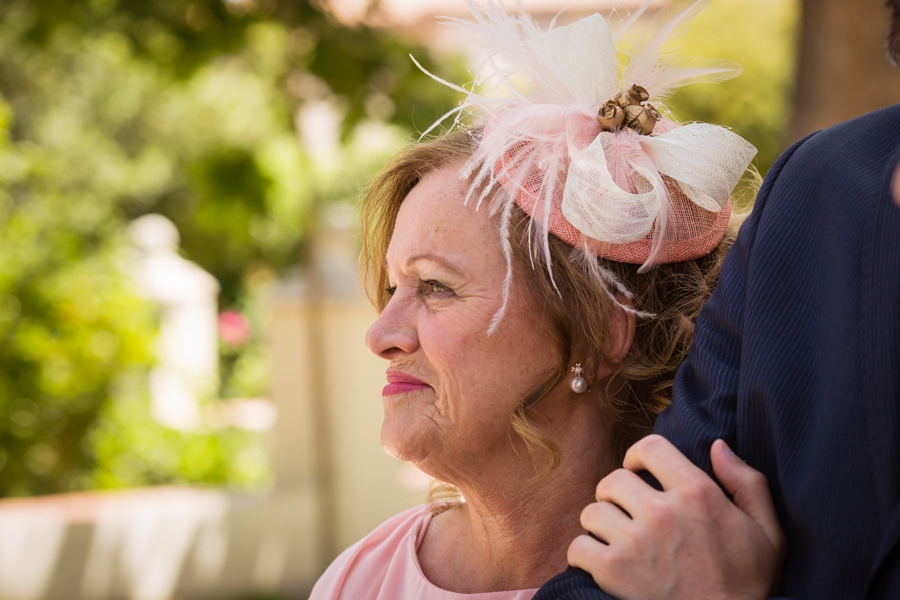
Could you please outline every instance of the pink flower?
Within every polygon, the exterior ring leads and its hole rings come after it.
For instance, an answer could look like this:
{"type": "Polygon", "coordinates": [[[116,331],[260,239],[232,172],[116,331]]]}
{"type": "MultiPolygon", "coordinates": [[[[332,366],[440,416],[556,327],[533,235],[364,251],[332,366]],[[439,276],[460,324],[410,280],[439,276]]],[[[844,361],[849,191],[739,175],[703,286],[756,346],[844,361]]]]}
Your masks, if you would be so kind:
{"type": "Polygon", "coordinates": [[[226,343],[233,346],[242,346],[250,339],[252,331],[249,321],[242,315],[238,312],[229,310],[219,314],[218,321],[218,327],[220,339],[226,343]]]}

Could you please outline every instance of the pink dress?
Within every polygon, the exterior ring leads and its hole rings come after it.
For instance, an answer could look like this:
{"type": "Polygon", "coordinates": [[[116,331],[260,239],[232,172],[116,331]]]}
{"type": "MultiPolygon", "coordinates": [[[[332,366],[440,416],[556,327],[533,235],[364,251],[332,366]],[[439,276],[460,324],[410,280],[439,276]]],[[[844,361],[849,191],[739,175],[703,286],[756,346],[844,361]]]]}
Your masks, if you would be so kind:
{"type": "Polygon", "coordinates": [[[406,599],[441,600],[530,600],[538,589],[469,594],[456,593],[439,588],[426,579],[419,564],[417,552],[432,516],[431,506],[422,505],[399,514],[386,521],[367,536],[346,550],[332,563],[313,588],[310,600],[399,600],[406,599]]]}

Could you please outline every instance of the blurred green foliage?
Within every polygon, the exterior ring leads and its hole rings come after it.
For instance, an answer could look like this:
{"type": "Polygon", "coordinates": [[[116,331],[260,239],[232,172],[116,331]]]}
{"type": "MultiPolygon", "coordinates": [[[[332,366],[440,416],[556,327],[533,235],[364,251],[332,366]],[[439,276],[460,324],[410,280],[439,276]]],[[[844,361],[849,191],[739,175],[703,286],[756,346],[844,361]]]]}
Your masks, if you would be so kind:
{"type": "Polygon", "coordinates": [[[668,106],[680,121],[701,121],[729,127],[756,146],[759,152],[756,161],[760,173],[764,175],[785,147],[787,125],[790,117],[795,67],[795,53],[800,14],[799,2],[784,0],[719,0],[712,3],[696,18],[683,42],[682,49],[689,56],[730,59],[742,65],[743,73],[737,78],[718,84],[700,84],[687,86],[678,91],[668,106]]]}
{"type": "MultiPolygon", "coordinates": [[[[127,276],[127,225],[134,217],[153,212],[164,214],[180,228],[184,255],[212,273],[222,285],[222,308],[253,304],[253,273],[278,273],[303,262],[312,194],[328,202],[353,198],[377,162],[414,126],[413,115],[427,123],[457,101],[408,64],[411,51],[440,73],[427,52],[367,26],[342,26],[315,4],[282,0],[7,0],[0,12],[0,496],[176,481],[250,483],[266,478],[256,450],[261,440],[246,432],[180,434],[155,426],[149,416],[143,378],[152,363],[156,313],[134,293],[127,276]],[[334,165],[323,166],[310,159],[298,139],[294,118],[303,104],[325,100],[338,109],[343,143],[334,165]],[[357,140],[368,118],[380,118],[395,128],[382,136],[380,152],[357,140]]],[[[265,378],[260,331],[249,344],[223,361],[222,391],[227,394],[260,394],[265,378]]]]}
{"type": "Polygon", "coordinates": [[[210,432],[182,432],[165,427],[155,422],[150,413],[148,405],[140,395],[119,394],[103,411],[88,434],[85,453],[95,460],[95,467],[84,474],[79,482],[80,487],[91,489],[106,489],[161,484],[225,484],[238,487],[258,487],[269,482],[271,475],[265,436],[260,433],[231,428],[210,432]]]}
{"type": "MultiPolygon", "coordinates": [[[[431,71],[452,82],[467,82],[458,58],[435,61],[426,49],[405,43],[389,31],[340,24],[315,2],[285,0],[6,0],[0,13],[0,496],[174,482],[258,485],[269,477],[261,435],[234,429],[184,435],[156,425],[149,416],[144,378],[152,364],[157,315],[128,282],[127,224],[137,215],[163,213],[180,228],[184,255],[214,275],[222,286],[221,305],[249,317],[253,333],[247,344],[221,349],[221,397],[249,397],[266,393],[265,308],[271,281],[305,260],[313,199],[352,208],[360,186],[411,131],[422,131],[461,98],[425,77],[407,59],[411,52],[431,71]],[[310,156],[297,135],[299,109],[325,101],[339,113],[340,144],[326,158],[310,156]]],[[[781,149],[789,102],[798,3],[785,0],[719,0],[700,16],[684,44],[688,54],[734,59],[745,67],[744,75],[726,84],[689,86],[675,96],[669,107],[680,120],[700,120],[729,126],[760,148],[758,164],[764,174],[781,149]]]]}

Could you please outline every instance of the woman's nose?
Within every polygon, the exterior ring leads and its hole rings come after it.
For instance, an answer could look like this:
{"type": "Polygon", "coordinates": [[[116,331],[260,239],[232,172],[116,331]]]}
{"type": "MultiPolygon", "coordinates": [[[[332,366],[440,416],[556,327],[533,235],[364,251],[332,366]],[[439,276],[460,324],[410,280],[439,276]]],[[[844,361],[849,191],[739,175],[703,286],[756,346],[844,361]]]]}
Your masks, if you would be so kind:
{"type": "Polygon", "coordinates": [[[392,298],[368,330],[365,337],[366,346],[377,356],[390,360],[398,353],[413,353],[418,347],[418,339],[416,331],[407,307],[403,306],[399,298],[392,298]]]}

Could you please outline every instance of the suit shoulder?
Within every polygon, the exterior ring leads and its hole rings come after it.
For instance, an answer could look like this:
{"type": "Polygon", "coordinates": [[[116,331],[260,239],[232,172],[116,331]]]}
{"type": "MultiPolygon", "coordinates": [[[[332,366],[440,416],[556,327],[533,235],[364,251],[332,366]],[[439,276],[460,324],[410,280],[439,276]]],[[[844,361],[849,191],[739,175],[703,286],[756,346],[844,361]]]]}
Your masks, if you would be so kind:
{"type": "Polygon", "coordinates": [[[854,174],[856,179],[864,178],[868,175],[880,176],[885,166],[885,162],[896,150],[900,142],[900,104],[869,113],[831,127],[811,136],[798,147],[791,158],[790,167],[808,169],[816,173],[838,175],[849,172],[854,174]]]}
{"type": "Polygon", "coordinates": [[[796,222],[808,223],[810,214],[827,215],[829,222],[861,225],[866,213],[863,209],[879,194],[892,161],[900,145],[900,104],[844,122],[811,135],[795,144],[780,157],[769,171],[755,203],[753,213],[742,229],[742,235],[756,239],[754,232],[760,225],[777,223],[784,226],[796,222]]]}

